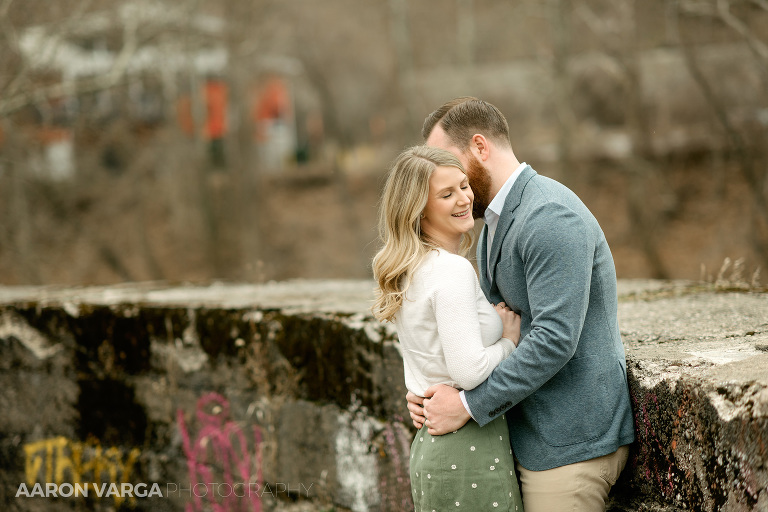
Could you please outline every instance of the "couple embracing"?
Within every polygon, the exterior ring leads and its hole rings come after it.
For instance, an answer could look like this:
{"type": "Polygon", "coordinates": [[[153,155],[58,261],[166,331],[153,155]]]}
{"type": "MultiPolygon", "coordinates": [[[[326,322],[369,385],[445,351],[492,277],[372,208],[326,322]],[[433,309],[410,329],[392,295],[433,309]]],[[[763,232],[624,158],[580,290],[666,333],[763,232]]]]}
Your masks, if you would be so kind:
{"type": "Polygon", "coordinates": [[[379,229],[383,245],[372,262],[378,295],[372,311],[379,320],[395,322],[402,350],[409,412],[418,431],[411,447],[410,468],[412,495],[416,511],[512,511],[545,512],[605,510],[608,493],[625,465],[634,430],[626,373],[626,362],[617,319],[617,287],[614,263],[604,235],[594,216],[572,191],[518,161],[511,146],[507,121],[494,105],[466,96],[448,102],[427,117],[422,131],[426,144],[403,151],[390,170],[381,200],[379,229]],[[485,222],[476,247],[479,282],[471,263],[464,257],[470,246],[475,217],[485,222]]]}

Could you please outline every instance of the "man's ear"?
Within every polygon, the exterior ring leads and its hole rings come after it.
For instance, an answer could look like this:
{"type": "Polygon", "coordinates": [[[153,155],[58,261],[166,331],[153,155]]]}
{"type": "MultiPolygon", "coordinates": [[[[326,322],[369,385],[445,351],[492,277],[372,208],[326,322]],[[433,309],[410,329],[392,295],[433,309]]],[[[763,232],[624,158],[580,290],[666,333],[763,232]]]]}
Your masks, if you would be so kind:
{"type": "Polygon", "coordinates": [[[471,152],[481,161],[485,161],[489,158],[490,154],[490,146],[487,139],[483,135],[478,133],[474,135],[471,140],[470,147],[471,152]]]}

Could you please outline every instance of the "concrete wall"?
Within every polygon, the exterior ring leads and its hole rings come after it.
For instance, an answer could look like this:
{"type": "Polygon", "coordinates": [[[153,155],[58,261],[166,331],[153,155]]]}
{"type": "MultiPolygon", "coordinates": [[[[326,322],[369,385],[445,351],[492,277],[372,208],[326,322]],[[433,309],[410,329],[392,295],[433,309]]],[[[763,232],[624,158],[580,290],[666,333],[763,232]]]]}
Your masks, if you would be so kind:
{"type": "MultiPolygon", "coordinates": [[[[401,358],[393,331],[369,318],[372,282],[281,282],[258,286],[167,287],[150,284],[88,289],[0,288],[0,500],[3,510],[314,510],[393,511],[410,509],[407,463],[413,430],[406,418],[401,358]],[[75,483],[91,483],[88,497],[53,497],[50,492],[67,493],[75,483]],[[23,483],[31,497],[17,496],[23,483]],[[96,496],[102,485],[108,496],[96,496]]],[[[768,510],[768,453],[768,295],[716,292],[673,283],[621,282],[621,325],[627,351],[638,436],[629,466],[614,493],[611,510],[768,510]]]]}

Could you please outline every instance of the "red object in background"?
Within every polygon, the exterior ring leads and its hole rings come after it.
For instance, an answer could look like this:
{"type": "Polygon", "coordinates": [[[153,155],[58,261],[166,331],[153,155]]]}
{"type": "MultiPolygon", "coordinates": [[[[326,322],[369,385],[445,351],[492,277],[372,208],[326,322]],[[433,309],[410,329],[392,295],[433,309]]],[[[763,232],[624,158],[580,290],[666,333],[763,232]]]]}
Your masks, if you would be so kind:
{"type": "Polygon", "coordinates": [[[283,80],[276,78],[272,78],[267,81],[262,90],[257,101],[254,111],[254,117],[256,121],[280,119],[288,117],[290,113],[290,101],[287,88],[283,80]]]}
{"type": "MultiPolygon", "coordinates": [[[[209,80],[204,84],[203,96],[206,114],[202,132],[203,139],[213,140],[223,138],[227,131],[227,120],[228,88],[225,82],[218,80],[209,80]]],[[[195,133],[195,123],[191,98],[187,95],[182,95],[177,102],[177,113],[179,125],[184,132],[191,136],[195,133]]]]}
{"type": "Polygon", "coordinates": [[[222,138],[226,134],[227,126],[226,119],[228,92],[227,86],[223,81],[217,80],[210,80],[205,85],[205,93],[207,112],[207,116],[204,136],[210,140],[222,138]]]}
{"type": "Polygon", "coordinates": [[[265,142],[268,136],[266,132],[265,122],[276,121],[287,121],[291,114],[291,106],[290,97],[287,86],[283,80],[274,76],[268,80],[261,89],[258,94],[252,110],[253,121],[256,127],[256,137],[260,142],[265,142]]]}

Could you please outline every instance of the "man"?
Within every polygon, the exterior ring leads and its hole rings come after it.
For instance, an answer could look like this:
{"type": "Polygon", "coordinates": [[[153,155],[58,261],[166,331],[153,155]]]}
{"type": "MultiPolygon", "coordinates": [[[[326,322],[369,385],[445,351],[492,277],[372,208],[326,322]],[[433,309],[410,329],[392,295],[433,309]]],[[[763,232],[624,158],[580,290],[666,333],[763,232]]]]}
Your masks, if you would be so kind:
{"type": "Polygon", "coordinates": [[[440,435],[459,429],[472,417],[482,426],[499,415],[506,414],[526,512],[603,511],[608,493],[626,463],[629,444],[634,441],[634,427],[626,376],[626,360],[618,326],[616,276],[612,256],[603,233],[593,215],[572,191],[559,183],[537,174],[531,167],[518,161],[510,145],[508,123],[498,108],[472,97],[453,99],[427,117],[422,133],[428,145],[443,148],[455,154],[465,167],[475,196],[474,215],[486,221],[476,250],[482,289],[491,303],[503,302],[522,315],[520,346],[477,388],[461,391],[442,385],[428,388],[425,400],[409,392],[409,411],[417,428],[425,421],[430,433],[440,435]]]}

